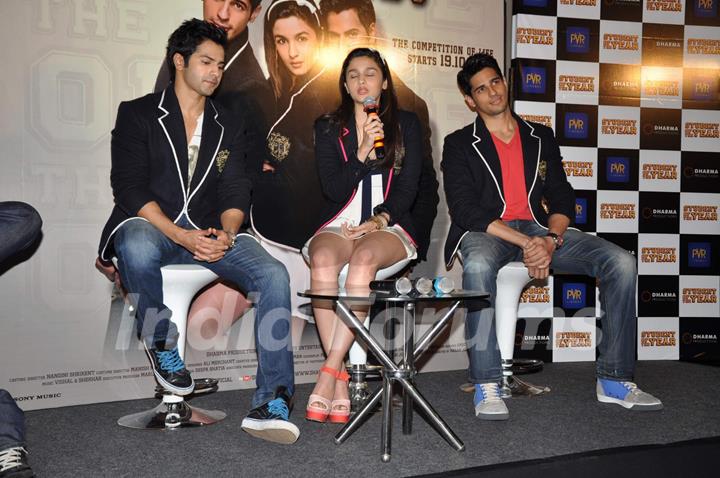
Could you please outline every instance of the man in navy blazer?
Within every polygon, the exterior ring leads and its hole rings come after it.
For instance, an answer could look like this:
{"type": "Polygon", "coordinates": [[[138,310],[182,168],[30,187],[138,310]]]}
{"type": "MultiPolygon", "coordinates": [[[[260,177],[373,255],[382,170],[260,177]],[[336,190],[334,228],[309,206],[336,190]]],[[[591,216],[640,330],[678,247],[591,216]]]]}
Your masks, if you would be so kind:
{"type": "Polygon", "coordinates": [[[112,165],[111,177],[115,206],[102,234],[100,257],[106,261],[115,255],[122,281],[136,307],[137,330],[151,363],[157,382],[166,390],[182,395],[193,392],[194,382],[177,350],[178,332],[170,310],[163,304],[161,267],[170,264],[200,264],[249,293],[257,293],[255,335],[258,364],[253,409],[243,421],[242,428],[255,436],[282,443],[293,443],[300,432],[288,419],[290,402],[294,388],[293,356],[289,338],[289,278],[284,266],[266,253],[252,236],[240,231],[250,204],[251,184],[246,166],[248,153],[247,124],[252,120],[234,110],[232,116],[219,104],[210,98],[222,78],[227,37],[223,29],[194,18],[185,22],[169,37],[166,58],[173,82],[164,90],[120,105],[111,144],[112,165]]]}
{"type": "Polygon", "coordinates": [[[551,129],[539,124],[525,121],[510,111],[506,82],[495,59],[483,53],[469,57],[456,78],[466,103],[477,115],[473,123],[447,136],[444,144],[442,165],[447,203],[452,222],[445,248],[445,259],[449,267],[459,248],[463,259],[463,288],[490,292],[490,307],[482,310],[482,304],[468,304],[466,327],[470,381],[475,384],[474,406],[477,417],[488,420],[505,420],[510,415],[500,393],[501,363],[494,323],[494,307],[497,273],[507,262],[523,260],[533,278],[547,278],[551,266],[566,272],[589,275],[598,278],[603,310],[602,323],[603,333],[596,366],[598,400],[637,410],[658,410],[663,404],[651,395],[642,391],[632,382],[635,366],[635,298],[637,274],[635,257],[619,247],[602,239],[570,228],[574,214],[574,193],[565,175],[558,145],[551,129]]]}

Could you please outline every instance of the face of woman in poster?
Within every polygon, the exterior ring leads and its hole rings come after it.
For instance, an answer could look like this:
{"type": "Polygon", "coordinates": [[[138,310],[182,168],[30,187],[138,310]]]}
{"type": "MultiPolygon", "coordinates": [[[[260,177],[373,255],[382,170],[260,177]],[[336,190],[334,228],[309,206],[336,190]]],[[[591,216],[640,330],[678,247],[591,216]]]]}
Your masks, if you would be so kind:
{"type": "Polygon", "coordinates": [[[345,75],[345,87],[355,103],[362,104],[367,97],[374,97],[379,104],[380,95],[387,87],[387,81],[383,76],[382,68],[372,58],[365,56],[359,56],[352,59],[348,65],[345,75]]]}
{"type": "Polygon", "coordinates": [[[275,47],[277,54],[285,68],[294,76],[301,76],[307,74],[313,67],[317,59],[319,40],[314,30],[303,20],[295,16],[277,19],[273,27],[273,34],[275,47]]]}

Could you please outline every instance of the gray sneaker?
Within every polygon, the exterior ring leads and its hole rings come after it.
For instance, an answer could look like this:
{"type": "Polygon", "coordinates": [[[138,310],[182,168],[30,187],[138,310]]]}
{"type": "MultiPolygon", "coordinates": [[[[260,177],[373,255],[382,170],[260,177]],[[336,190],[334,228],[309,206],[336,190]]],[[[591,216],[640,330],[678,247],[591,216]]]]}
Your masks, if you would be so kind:
{"type": "Polygon", "coordinates": [[[475,388],[474,403],[476,416],[481,419],[486,420],[507,420],[509,417],[509,412],[501,396],[500,388],[498,383],[486,383],[484,384],[475,384],[475,388]]]}
{"type": "Polygon", "coordinates": [[[639,389],[635,383],[626,381],[616,381],[598,378],[596,387],[597,397],[598,401],[605,403],[613,403],[618,404],[628,409],[644,411],[661,410],[663,407],[662,402],[654,396],[639,389]]]}

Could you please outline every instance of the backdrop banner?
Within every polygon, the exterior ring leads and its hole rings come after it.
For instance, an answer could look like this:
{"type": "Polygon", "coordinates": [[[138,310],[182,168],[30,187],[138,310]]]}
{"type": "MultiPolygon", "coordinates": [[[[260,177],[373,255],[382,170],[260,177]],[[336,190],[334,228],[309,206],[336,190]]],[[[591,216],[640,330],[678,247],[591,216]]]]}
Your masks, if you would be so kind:
{"type": "MultiPolygon", "coordinates": [[[[637,290],[638,308],[637,353],[639,360],[717,360],[720,355],[718,290],[720,286],[718,259],[720,252],[720,175],[720,88],[720,18],[717,0],[513,0],[512,35],[512,73],[516,112],[522,117],[555,128],[567,177],[576,190],[576,226],[583,231],[603,237],[636,256],[639,276],[637,290]]],[[[544,302],[554,305],[543,315],[523,315],[553,326],[537,337],[524,333],[517,341],[527,350],[551,340],[553,361],[595,360],[595,343],[603,339],[593,320],[602,314],[593,277],[557,275],[545,289],[534,289],[524,300],[529,303],[544,302]]]]}
{"type": "MultiPolygon", "coordinates": [[[[116,290],[93,266],[102,227],[114,205],[110,185],[110,136],[119,103],[154,91],[169,34],[185,19],[203,16],[203,4],[197,0],[30,0],[21,2],[0,1],[0,39],[6,47],[3,56],[6,67],[0,81],[0,162],[0,200],[21,200],[36,206],[44,221],[42,242],[22,263],[0,271],[0,388],[8,389],[24,410],[139,398],[153,396],[154,382],[145,355],[133,333],[133,316],[116,290]]],[[[481,51],[491,53],[504,65],[504,0],[377,0],[373,3],[377,19],[372,43],[384,53],[396,77],[427,105],[434,162],[442,185],[440,162],[443,137],[473,120],[456,86],[455,75],[468,55],[481,51]]],[[[235,323],[222,313],[189,323],[186,362],[196,378],[217,377],[222,390],[254,387],[255,361],[252,310],[235,323]]],[[[422,371],[466,368],[462,316],[459,312],[450,330],[436,343],[422,371]]],[[[460,285],[459,267],[446,272],[441,255],[449,221],[442,188],[427,261],[415,267],[414,276],[449,275],[460,285]]],[[[295,347],[296,382],[313,382],[323,358],[315,328],[309,325],[295,347]]],[[[270,2],[263,0],[261,14],[249,26],[249,43],[264,75],[268,76],[263,43],[263,21],[270,2]]],[[[683,198],[686,210],[717,206],[716,195],[683,198]]],[[[418,333],[422,333],[442,311],[427,306],[418,315],[418,333]]],[[[328,50],[317,57],[337,69],[338,54],[328,50]]],[[[703,125],[709,122],[700,111],[682,121],[703,125]]],[[[671,157],[651,161],[653,168],[675,163],[671,157]]],[[[691,151],[711,140],[688,138],[691,151]]],[[[307,117],[307,122],[294,126],[311,130],[314,118],[307,117]]],[[[382,319],[372,325],[374,333],[382,334],[382,319]]],[[[703,291],[707,287],[689,282],[682,286],[703,291]]],[[[668,247],[665,240],[648,244],[663,249],[668,247]]],[[[706,171],[702,157],[696,158],[697,167],[706,171]]],[[[613,120],[623,122],[627,115],[614,115],[613,120]]],[[[709,240],[691,240],[694,247],[709,240]]],[[[707,38],[700,30],[694,38],[707,38]]],[[[689,265],[703,263],[693,258],[689,265]]]]}

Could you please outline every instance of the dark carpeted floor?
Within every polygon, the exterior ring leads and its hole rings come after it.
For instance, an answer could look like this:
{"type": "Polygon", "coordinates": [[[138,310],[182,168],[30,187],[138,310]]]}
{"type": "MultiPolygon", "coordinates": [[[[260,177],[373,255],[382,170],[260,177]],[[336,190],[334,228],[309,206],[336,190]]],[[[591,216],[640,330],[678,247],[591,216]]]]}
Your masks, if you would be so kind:
{"type": "Polygon", "coordinates": [[[339,426],[306,422],[303,418],[304,405],[313,386],[301,385],[296,394],[297,406],[291,418],[301,429],[301,437],[295,445],[276,445],[252,438],[240,430],[240,423],[250,403],[251,391],[222,392],[192,400],[194,405],[209,409],[224,409],[229,417],[219,424],[204,428],[172,431],[141,431],[121,428],[115,424],[119,416],[153,407],[156,401],[146,400],[64,408],[27,412],[27,423],[31,465],[40,477],[121,477],[290,476],[299,477],[410,476],[616,447],[665,443],[720,435],[720,368],[676,362],[639,362],[636,377],[640,387],[662,399],[666,408],[659,412],[632,412],[615,405],[599,404],[595,398],[594,363],[547,364],[543,373],[522,377],[531,382],[548,385],[553,389],[549,395],[532,398],[516,398],[508,401],[511,417],[507,422],[485,422],[474,418],[471,395],[460,392],[458,386],[465,378],[465,372],[439,372],[418,375],[419,389],[466,444],[466,451],[457,453],[416,413],[413,435],[405,436],[401,433],[400,414],[396,408],[391,463],[380,462],[380,415],[376,414],[340,447],[331,441],[339,426]]]}

